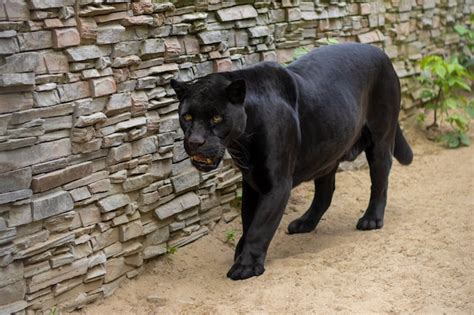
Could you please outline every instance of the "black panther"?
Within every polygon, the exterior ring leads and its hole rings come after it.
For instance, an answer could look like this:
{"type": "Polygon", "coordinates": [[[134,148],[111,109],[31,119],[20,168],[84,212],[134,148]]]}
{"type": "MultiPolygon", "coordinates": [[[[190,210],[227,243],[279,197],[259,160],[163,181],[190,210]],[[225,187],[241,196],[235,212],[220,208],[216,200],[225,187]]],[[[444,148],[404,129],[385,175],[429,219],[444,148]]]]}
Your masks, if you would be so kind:
{"type": "Polygon", "coordinates": [[[305,181],[314,180],[315,194],[311,206],[302,216],[289,224],[288,233],[306,233],[314,230],[329,206],[335,189],[335,175],[340,161],[352,161],[365,150],[370,170],[371,186],[370,201],[364,215],[357,221],[357,230],[382,229],[387,198],[388,178],[392,163],[392,155],[403,165],[411,164],[413,154],[398,124],[401,97],[399,80],[390,60],[380,49],[366,44],[344,43],[315,49],[292,63],[286,68],[274,62],[263,62],[242,70],[210,74],[192,83],[170,81],[180,102],[179,110],[180,124],[185,134],[184,145],[193,165],[199,170],[206,172],[217,168],[226,148],[243,174],[242,218],[243,234],[236,247],[233,265],[227,274],[232,280],[243,279],[263,274],[267,250],[284,212],[292,188],[305,181]]]}

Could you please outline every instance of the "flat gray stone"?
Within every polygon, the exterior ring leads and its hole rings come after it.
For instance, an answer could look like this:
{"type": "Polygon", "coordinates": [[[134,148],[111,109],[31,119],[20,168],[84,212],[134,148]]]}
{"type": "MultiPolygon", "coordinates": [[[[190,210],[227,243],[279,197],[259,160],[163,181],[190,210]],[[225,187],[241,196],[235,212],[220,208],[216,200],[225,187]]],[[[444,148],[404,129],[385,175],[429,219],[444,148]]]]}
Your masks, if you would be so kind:
{"type": "Polygon", "coordinates": [[[12,263],[6,266],[7,267],[0,268],[0,273],[3,277],[0,277],[0,287],[3,287],[14,283],[18,281],[23,279],[24,273],[24,269],[23,262],[17,261],[16,261],[12,263]]]}
{"type": "MultiPolygon", "coordinates": [[[[16,228],[12,227],[13,228],[2,228],[0,231],[0,245],[6,244],[12,241],[16,238],[16,228]]],[[[3,219],[2,217],[2,222],[4,222],[3,219]]],[[[4,225],[4,223],[1,224],[4,225]]]]}
{"type": "Polygon", "coordinates": [[[22,190],[10,192],[0,194],[0,204],[4,204],[12,202],[19,200],[28,198],[32,196],[32,191],[29,189],[26,189],[22,190]]]}
{"type": "Polygon", "coordinates": [[[129,120],[121,122],[116,125],[115,131],[119,131],[137,127],[145,125],[147,121],[145,117],[136,117],[138,118],[133,118],[129,120]]]}
{"type": "Polygon", "coordinates": [[[123,224],[119,226],[119,239],[121,242],[125,242],[129,240],[143,235],[143,224],[142,226],[141,220],[136,220],[127,224],[123,224]]]}
{"type": "Polygon", "coordinates": [[[194,232],[190,235],[173,241],[169,243],[170,248],[171,247],[181,247],[193,242],[203,236],[208,234],[209,230],[206,226],[202,226],[199,230],[194,232]]]}
{"type": "Polygon", "coordinates": [[[171,179],[172,184],[176,193],[179,193],[194,188],[198,186],[200,181],[199,171],[196,170],[196,169],[192,169],[189,171],[181,174],[172,178],[171,179]]]}
{"type": "Polygon", "coordinates": [[[250,36],[250,38],[256,38],[260,37],[269,36],[270,34],[270,29],[267,27],[269,26],[255,26],[257,27],[252,27],[248,29],[250,36]]]}
{"type": "Polygon", "coordinates": [[[131,94],[129,93],[118,93],[111,95],[111,96],[106,106],[106,109],[107,113],[111,112],[122,111],[132,106],[132,101],[131,94]]]}
{"type": "Polygon", "coordinates": [[[18,36],[21,51],[36,50],[51,48],[52,46],[52,36],[51,31],[41,31],[21,33],[18,36]]]}
{"type": "Polygon", "coordinates": [[[104,281],[106,283],[113,281],[132,269],[134,268],[130,266],[127,266],[124,262],[124,257],[120,257],[118,258],[112,258],[107,261],[105,265],[106,269],[106,275],[104,281]]]}
{"type": "Polygon", "coordinates": [[[143,55],[147,55],[161,53],[165,52],[165,41],[162,39],[148,39],[143,42],[143,45],[140,50],[140,54],[143,55]]]}
{"type": "Polygon", "coordinates": [[[21,300],[12,303],[0,306],[0,314],[11,314],[19,312],[25,309],[28,305],[27,301],[21,300]]]}
{"type": "Polygon", "coordinates": [[[144,242],[144,246],[146,247],[152,245],[157,245],[161,244],[165,242],[169,239],[170,235],[170,231],[169,226],[166,226],[146,235],[146,239],[144,242]]]}
{"type": "Polygon", "coordinates": [[[30,187],[32,177],[32,173],[31,168],[24,168],[16,170],[0,174],[0,193],[15,191],[26,189],[30,187]]]}
{"type": "Polygon", "coordinates": [[[81,81],[77,82],[58,86],[58,91],[61,102],[67,102],[91,96],[91,91],[89,83],[86,81],[81,81]]]}
{"type": "Polygon", "coordinates": [[[227,31],[223,30],[220,30],[216,31],[211,31],[199,32],[198,36],[202,43],[206,45],[218,43],[223,42],[228,40],[228,35],[227,31]]]}
{"type": "Polygon", "coordinates": [[[97,28],[97,38],[96,40],[97,44],[107,44],[116,43],[120,42],[122,37],[125,32],[125,27],[119,24],[112,24],[114,25],[101,26],[97,28]]]}
{"type": "Polygon", "coordinates": [[[62,139],[58,140],[42,143],[29,147],[22,148],[15,150],[2,152],[0,155],[0,173],[6,172],[12,170],[21,168],[39,163],[57,159],[71,154],[71,144],[69,139],[62,139]]]}
{"type": "Polygon", "coordinates": [[[33,245],[25,249],[19,251],[14,255],[15,260],[30,257],[42,253],[47,253],[46,251],[52,248],[56,248],[74,241],[75,237],[73,231],[68,233],[64,233],[52,236],[49,236],[48,240],[33,245]]]}
{"type": "Polygon", "coordinates": [[[157,208],[155,211],[156,216],[161,220],[165,219],[183,211],[184,211],[200,204],[200,199],[194,192],[190,192],[178,197],[167,203],[157,208]]]}
{"type": "Polygon", "coordinates": [[[51,189],[65,184],[91,174],[93,169],[92,166],[92,162],[88,161],[90,162],[86,162],[74,165],[58,170],[44,174],[38,175],[33,177],[31,187],[35,193],[40,192],[46,191],[51,189]]]}
{"type": "Polygon", "coordinates": [[[66,53],[68,57],[71,61],[82,61],[90,59],[94,59],[110,55],[111,54],[111,50],[110,46],[101,46],[101,47],[94,45],[86,45],[82,46],[76,47],[66,49],[66,53]]]}
{"type": "Polygon", "coordinates": [[[60,102],[59,94],[57,90],[52,90],[50,91],[38,92],[34,92],[33,95],[34,100],[35,104],[36,105],[40,107],[50,106],[59,104],[60,102]]]}
{"type": "Polygon", "coordinates": [[[65,191],[59,191],[57,192],[51,193],[41,197],[32,200],[32,204],[33,218],[35,221],[50,217],[54,215],[69,211],[73,209],[74,205],[73,199],[69,193],[65,191]]]}
{"type": "Polygon", "coordinates": [[[72,6],[75,4],[75,0],[30,0],[29,2],[32,9],[44,9],[57,8],[61,8],[67,6],[72,6]]]}
{"type": "Polygon", "coordinates": [[[90,115],[80,116],[76,121],[75,120],[74,127],[84,127],[93,125],[97,123],[103,122],[107,120],[107,116],[103,113],[102,112],[98,112],[90,115]]]}
{"type": "Polygon", "coordinates": [[[109,150],[109,155],[108,153],[107,161],[110,165],[125,161],[130,160],[130,159],[132,155],[132,145],[129,143],[124,143],[117,147],[114,147],[109,150]]]}
{"type": "Polygon", "coordinates": [[[236,6],[219,10],[217,11],[217,15],[220,21],[225,22],[230,21],[241,20],[245,19],[254,18],[258,16],[258,14],[255,8],[251,5],[242,5],[240,6],[236,6]]]}
{"type": "Polygon", "coordinates": [[[16,38],[0,38],[0,55],[7,54],[13,54],[18,53],[20,49],[19,48],[18,42],[16,38]]]}
{"type": "Polygon", "coordinates": [[[153,182],[157,178],[153,174],[147,173],[139,176],[129,177],[123,184],[123,188],[125,192],[129,192],[137,190],[147,186],[153,182]]]}
{"type": "Polygon", "coordinates": [[[8,224],[10,227],[14,227],[30,223],[32,222],[32,216],[31,205],[29,204],[25,204],[17,206],[12,206],[9,212],[8,224]]]}
{"type": "Polygon", "coordinates": [[[153,136],[145,138],[133,142],[131,143],[132,147],[131,152],[132,150],[132,158],[148,154],[151,154],[157,152],[158,148],[158,142],[156,136],[153,136]]]}
{"type": "Polygon", "coordinates": [[[172,160],[170,159],[163,159],[165,160],[161,160],[153,161],[148,171],[148,173],[153,175],[155,179],[155,180],[162,179],[169,177],[172,167],[172,160]]]}
{"type": "Polygon", "coordinates": [[[188,156],[184,148],[184,144],[183,141],[178,141],[180,142],[176,142],[173,151],[173,163],[177,163],[180,162],[185,159],[189,157],[188,156]]]}
{"type": "Polygon", "coordinates": [[[19,86],[31,86],[35,84],[35,74],[33,73],[9,73],[5,74],[0,74],[0,87],[19,86]]]}
{"type": "Polygon", "coordinates": [[[120,57],[124,57],[132,55],[137,55],[139,54],[142,47],[142,42],[140,41],[125,41],[113,45],[113,49],[112,56],[113,58],[120,57]]]}
{"type": "Polygon", "coordinates": [[[98,201],[98,204],[102,212],[109,212],[124,206],[130,203],[130,199],[128,195],[122,194],[117,194],[105,198],[98,201]]]}
{"type": "Polygon", "coordinates": [[[166,253],[167,251],[167,249],[165,245],[157,245],[155,246],[149,246],[145,248],[143,253],[144,255],[143,259],[149,259],[166,253]]]}
{"type": "Polygon", "coordinates": [[[77,276],[82,275],[87,273],[88,265],[88,258],[84,258],[75,261],[71,264],[50,270],[33,276],[28,284],[29,292],[34,292],[65,280],[73,278],[77,276]]]}
{"type": "Polygon", "coordinates": [[[178,115],[171,115],[173,116],[165,117],[159,121],[159,133],[173,132],[177,130],[179,127],[179,120],[177,116],[178,115]]]}

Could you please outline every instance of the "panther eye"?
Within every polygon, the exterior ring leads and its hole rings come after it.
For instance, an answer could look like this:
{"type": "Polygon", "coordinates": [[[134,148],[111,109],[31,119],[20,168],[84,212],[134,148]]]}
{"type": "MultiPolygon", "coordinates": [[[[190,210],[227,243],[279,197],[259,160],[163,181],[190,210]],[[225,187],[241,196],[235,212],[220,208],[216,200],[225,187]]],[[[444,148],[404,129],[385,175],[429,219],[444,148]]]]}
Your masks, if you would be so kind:
{"type": "Polygon", "coordinates": [[[188,121],[192,121],[192,119],[193,119],[191,114],[185,114],[182,116],[184,120],[190,122],[188,121]]]}
{"type": "Polygon", "coordinates": [[[217,124],[221,123],[223,119],[222,116],[218,115],[214,115],[211,120],[213,124],[217,124]]]}

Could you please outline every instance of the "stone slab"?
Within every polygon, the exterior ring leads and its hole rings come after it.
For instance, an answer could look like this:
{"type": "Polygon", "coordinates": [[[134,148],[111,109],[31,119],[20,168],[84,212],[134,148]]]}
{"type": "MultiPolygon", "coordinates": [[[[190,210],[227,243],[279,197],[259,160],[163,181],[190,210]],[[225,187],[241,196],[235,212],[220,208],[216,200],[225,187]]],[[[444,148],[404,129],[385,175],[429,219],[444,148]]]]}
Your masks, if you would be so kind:
{"type": "Polygon", "coordinates": [[[122,194],[117,194],[105,198],[98,201],[98,204],[102,212],[107,212],[112,211],[127,205],[130,203],[130,199],[128,195],[122,194]]]}
{"type": "Polygon", "coordinates": [[[64,191],[57,191],[32,200],[33,220],[39,220],[50,217],[54,215],[69,211],[73,209],[74,204],[73,200],[71,196],[68,192],[64,191]]]}
{"type": "Polygon", "coordinates": [[[161,220],[165,219],[173,215],[199,205],[200,203],[200,198],[193,192],[189,192],[172,200],[169,202],[157,208],[155,211],[156,216],[161,220]]]}
{"type": "Polygon", "coordinates": [[[34,192],[43,192],[53,188],[58,187],[65,184],[88,175],[92,174],[92,162],[85,162],[80,164],[74,165],[63,169],[40,175],[33,177],[31,185],[34,192]]]}
{"type": "Polygon", "coordinates": [[[86,273],[88,268],[88,258],[82,258],[84,259],[77,260],[68,265],[53,269],[33,276],[30,281],[28,285],[28,292],[34,292],[65,280],[73,278],[77,276],[82,275],[86,273]]]}

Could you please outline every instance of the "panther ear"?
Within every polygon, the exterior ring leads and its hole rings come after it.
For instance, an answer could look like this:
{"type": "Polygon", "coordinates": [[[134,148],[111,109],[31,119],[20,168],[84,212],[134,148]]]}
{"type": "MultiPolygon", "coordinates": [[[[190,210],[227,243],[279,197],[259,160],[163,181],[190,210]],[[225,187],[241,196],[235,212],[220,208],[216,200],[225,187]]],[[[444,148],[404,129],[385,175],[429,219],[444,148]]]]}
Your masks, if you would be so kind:
{"type": "Polygon", "coordinates": [[[176,93],[178,99],[181,101],[184,96],[188,88],[188,86],[185,82],[181,82],[174,79],[171,79],[170,84],[176,93]]]}
{"type": "Polygon", "coordinates": [[[241,79],[231,82],[226,88],[226,93],[229,100],[234,104],[243,104],[245,99],[246,91],[246,84],[245,80],[241,79]]]}

